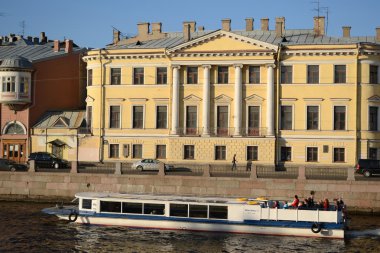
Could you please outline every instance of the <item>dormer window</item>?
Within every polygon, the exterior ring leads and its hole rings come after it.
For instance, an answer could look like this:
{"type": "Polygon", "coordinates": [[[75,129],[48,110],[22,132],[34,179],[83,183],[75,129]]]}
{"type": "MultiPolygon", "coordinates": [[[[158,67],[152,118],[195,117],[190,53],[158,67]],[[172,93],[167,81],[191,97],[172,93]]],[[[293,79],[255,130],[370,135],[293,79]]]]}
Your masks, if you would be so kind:
{"type": "Polygon", "coordinates": [[[15,92],[15,81],[16,77],[14,76],[9,76],[5,77],[2,77],[2,88],[3,92],[15,92]]]}

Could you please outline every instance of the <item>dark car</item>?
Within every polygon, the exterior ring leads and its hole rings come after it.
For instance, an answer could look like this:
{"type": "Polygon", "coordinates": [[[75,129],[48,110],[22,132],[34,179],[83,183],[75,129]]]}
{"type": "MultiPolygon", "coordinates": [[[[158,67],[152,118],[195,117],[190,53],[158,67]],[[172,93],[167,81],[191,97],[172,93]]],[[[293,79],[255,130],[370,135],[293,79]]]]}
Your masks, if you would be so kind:
{"type": "Polygon", "coordinates": [[[27,166],[26,165],[17,163],[14,161],[6,159],[0,159],[0,168],[1,170],[18,171],[25,171],[27,170],[27,166]]]}
{"type": "Polygon", "coordinates": [[[359,159],[358,163],[356,167],[356,173],[363,174],[365,177],[369,177],[373,175],[380,175],[380,160],[368,159],[359,159]]]}
{"type": "Polygon", "coordinates": [[[56,168],[56,169],[60,168],[64,168],[68,167],[68,161],[57,157],[53,154],[46,152],[34,152],[36,153],[32,153],[29,155],[28,162],[33,159],[35,162],[35,166],[41,168],[56,168]]]}

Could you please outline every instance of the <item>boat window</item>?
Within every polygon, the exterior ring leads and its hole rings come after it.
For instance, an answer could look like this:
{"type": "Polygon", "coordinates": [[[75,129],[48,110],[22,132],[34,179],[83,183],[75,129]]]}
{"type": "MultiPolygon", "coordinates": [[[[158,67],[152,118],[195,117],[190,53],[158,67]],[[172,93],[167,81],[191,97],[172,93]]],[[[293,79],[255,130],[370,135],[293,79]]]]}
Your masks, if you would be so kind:
{"type": "Polygon", "coordinates": [[[188,205],[186,204],[170,204],[170,216],[184,217],[188,217],[188,205]]]}
{"type": "Polygon", "coordinates": [[[103,212],[111,212],[120,213],[121,211],[121,202],[104,201],[100,201],[100,211],[103,212]]]}
{"type": "Polygon", "coordinates": [[[144,204],[144,214],[162,215],[164,215],[165,205],[163,204],[145,203],[144,204]]]}
{"type": "Polygon", "coordinates": [[[210,205],[209,208],[209,218],[212,219],[227,219],[228,215],[228,211],[227,206],[214,206],[210,205]]]}
{"type": "Polygon", "coordinates": [[[131,213],[142,214],[142,203],[125,202],[123,202],[122,205],[122,212],[125,213],[131,213]]]}
{"type": "Polygon", "coordinates": [[[82,209],[92,209],[92,199],[82,199],[82,209]]]}
{"type": "Polygon", "coordinates": [[[189,216],[195,218],[207,218],[207,205],[190,205],[190,211],[189,216]]]}

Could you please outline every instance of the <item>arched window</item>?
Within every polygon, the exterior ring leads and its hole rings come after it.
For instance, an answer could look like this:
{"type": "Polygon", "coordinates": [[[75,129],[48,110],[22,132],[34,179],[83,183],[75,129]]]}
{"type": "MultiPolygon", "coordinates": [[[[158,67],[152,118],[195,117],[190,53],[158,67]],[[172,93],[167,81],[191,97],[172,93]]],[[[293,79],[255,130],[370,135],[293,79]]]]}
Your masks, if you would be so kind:
{"type": "Polygon", "coordinates": [[[13,123],[8,123],[5,127],[3,135],[4,134],[14,135],[17,134],[26,134],[26,128],[25,130],[24,126],[17,122],[11,122],[13,123]]]}

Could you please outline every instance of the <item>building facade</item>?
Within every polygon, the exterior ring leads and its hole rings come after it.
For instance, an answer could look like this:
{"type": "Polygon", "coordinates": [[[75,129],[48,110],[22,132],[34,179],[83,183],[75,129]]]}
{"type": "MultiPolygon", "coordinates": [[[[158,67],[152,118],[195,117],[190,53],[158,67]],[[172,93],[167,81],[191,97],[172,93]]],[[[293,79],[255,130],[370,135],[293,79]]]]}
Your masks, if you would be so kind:
{"type": "MultiPolygon", "coordinates": [[[[19,162],[26,162],[29,152],[42,151],[52,152],[55,146],[43,141],[32,144],[36,149],[32,151],[31,132],[32,128],[46,111],[56,109],[85,108],[85,66],[81,59],[85,50],[77,46],[70,39],[63,42],[48,40],[45,33],[41,33],[41,38],[36,38],[12,35],[0,37],[0,92],[1,114],[0,153],[2,158],[7,158],[19,162]]],[[[48,129],[44,129],[44,136],[48,133],[48,129]]]]}
{"type": "Polygon", "coordinates": [[[246,19],[246,30],[232,31],[230,19],[223,19],[221,30],[207,31],[192,22],[183,22],[183,32],[162,32],[161,23],[152,23],[152,30],[149,23],[139,23],[136,37],[121,39],[118,31],[114,31],[114,41],[104,49],[90,50],[83,59],[87,64],[87,123],[92,133],[83,138],[81,160],[116,161],[132,161],[143,158],[154,158],[173,163],[230,163],[235,153],[238,164],[252,162],[271,165],[278,164],[334,165],[353,166],[358,158],[380,158],[379,110],[380,100],[379,70],[380,60],[379,54],[380,30],[376,29],[376,36],[350,37],[350,27],[343,27],[343,37],[330,37],[324,34],[324,17],[314,17],[314,28],[307,30],[285,29],[285,18],[276,18],[275,30],[270,30],[268,18],[261,19],[261,29],[254,29],[254,19],[246,19]]]}

